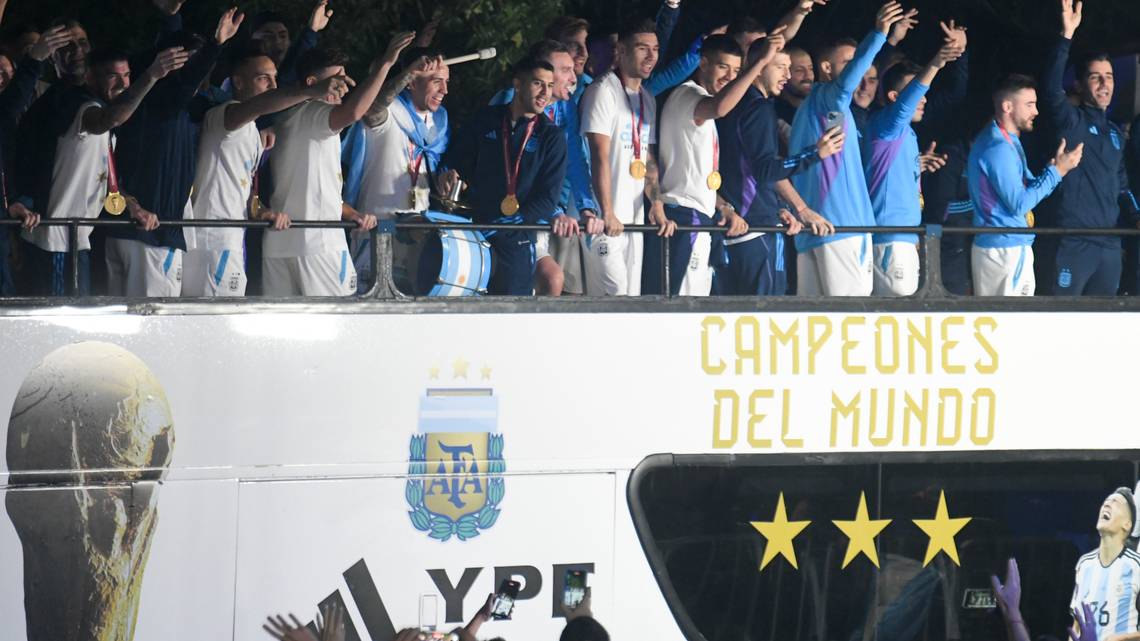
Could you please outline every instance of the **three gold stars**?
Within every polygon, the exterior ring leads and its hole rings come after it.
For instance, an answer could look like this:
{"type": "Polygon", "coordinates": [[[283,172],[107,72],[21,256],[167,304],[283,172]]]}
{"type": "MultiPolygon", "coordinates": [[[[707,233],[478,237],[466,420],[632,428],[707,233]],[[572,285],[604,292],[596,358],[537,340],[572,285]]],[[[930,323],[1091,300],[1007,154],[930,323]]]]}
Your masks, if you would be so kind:
{"type": "Polygon", "coordinates": [[[783,494],[781,491],[773,521],[769,522],[751,522],[752,526],[767,539],[760,567],[761,571],[778,555],[783,556],[794,568],[798,569],[793,543],[793,539],[810,524],[810,521],[788,521],[783,494]]]}
{"type": "Polygon", "coordinates": [[[913,520],[916,526],[923,530],[930,538],[923,563],[924,567],[930,563],[940,550],[945,552],[956,565],[960,565],[959,558],[954,537],[971,519],[970,517],[956,518],[949,518],[944,490],[940,496],[935,518],[926,520],[913,520]]]}
{"type": "Polygon", "coordinates": [[[880,567],[874,540],[891,522],[891,519],[881,520],[870,520],[866,504],[865,493],[861,492],[859,504],[854,521],[846,521],[832,520],[833,524],[847,536],[849,540],[842,566],[844,570],[851,561],[861,553],[865,555],[875,566],[880,567]]]}
{"type": "MultiPolygon", "coordinates": [[[[466,380],[473,375],[470,370],[472,363],[460,357],[451,363],[452,379],[462,379],[466,380]]],[[[441,376],[443,368],[438,365],[433,365],[429,370],[429,380],[439,380],[441,376]]],[[[492,368],[487,365],[483,365],[480,370],[481,380],[488,381],[492,379],[492,368]]]]}
{"type": "MultiPolygon", "coordinates": [[[[833,520],[832,522],[849,540],[842,565],[844,569],[860,554],[865,555],[876,567],[880,566],[875,544],[875,540],[892,521],[891,519],[870,519],[865,493],[861,491],[859,503],[854,520],[833,520]]],[[[783,556],[793,568],[799,569],[792,542],[812,521],[788,521],[783,493],[781,491],[772,521],[759,521],[749,523],[767,540],[760,566],[761,572],[776,556],[783,556]]],[[[950,518],[944,491],[940,495],[935,517],[931,519],[914,519],[913,523],[928,536],[929,540],[923,565],[928,565],[940,552],[944,552],[957,565],[961,565],[954,537],[971,521],[970,517],[950,518]]]]}

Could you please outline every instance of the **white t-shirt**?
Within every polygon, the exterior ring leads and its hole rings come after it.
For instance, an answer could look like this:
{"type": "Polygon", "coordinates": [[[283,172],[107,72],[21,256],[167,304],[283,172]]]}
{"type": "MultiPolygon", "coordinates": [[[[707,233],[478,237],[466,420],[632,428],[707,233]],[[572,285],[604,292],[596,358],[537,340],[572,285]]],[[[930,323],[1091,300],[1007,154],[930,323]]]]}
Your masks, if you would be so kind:
{"type": "Polygon", "coordinates": [[[1079,557],[1076,567],[1074,590],[1070,605],[1071,612],[1080,612],[1083,603],[1089,603],[1094,611],[1094,619],[1097,625],[1097,638],[1102,640],[1113,634],[1135,633],[1140,629],[1138,617],[1138,600],[1140,596],[1140,554],[1126,547],[1120,555],[1106,567],[1101,566],[1098,549],[1079,557]]]}
{"type": "Polygon", "coordinates": [[[661,172],[662,200],[667,204],[693,208],[711,217],[715,212],[716,192],[708,187],[707,178],[713,172],[718,136],[714,120],[708,120],[699,126],[694,123],[695,110],[699,102],[712,95],[695,81],[690,80],[676,88],[664,105],[661,123],[659,156],[661,172]]]}
{"type": "MultiPolygon", "coordinates": [[[[270,159],[274,188],[271,204],[272,210],[284,212],[294,220],[321,221],[341,221],[343,176],[341,172],[339,132],[329,128],[329,115],[335,106],[315,99],[290,109],[276,122],[277,140],[270,159]]],[[[264,256],[273,258],[306,256],[348,250],[343,229],[291,229],[265,233],[264,256]]]]}
{"type": "Polygon", "coordinates": [[[643,219],[643,202],[644,180],[634,179],[630,173],[630,166],[634,159],[633,146],[633,124],[644,107],[640,130],[641,161],[648,159],[649,145],[656,143],[656,115],[654,98],[642,86],[640,94],[626,89],[617,74],[611,71],[598,79],[587,88],[581,100],[581,131],[583,135],[593,133],[609,136],[611,140],[610,166],[611,170],[611,193],[615,216],[624,224],[640,223],[643,219]]]}
{"type": "MultiPolygon", "coordinates": [[[[260,136],[256,125],[253,121],[231,132],[225,128],[225,110],[237,101],[232,101],[209,110],[206,114],[201,135],[191,209],[186,218],[201,220],[246,220],[255,171],[263,150],[260,136]]],[[[244,228],[186,228],[184,232],[188,250],[209,250],[241,249],[243,245],[244,228]]]]}
{"type": "MultiPolygon", "coordinates": [[[[397,212],[424,211],[429,207],[428,197],[429,193],[427,158],[423,157],[419,164],[415,207],[410,203],[409,197],[412,192],[412,175],[410,167],[414,165],[414,151],[405,130],[413,130],[413,124],[407,110],[400,103],[388,106],[388,116],[379,127],[366,127],[367,150],[357,209],[362,212],[374,214],[389,214],[397,212]]],[[[429,144],[439,134],[430,115],[426,120],[429,144]]]]}
{"type": "MultiPolygon", "coordinates": [[[[88,109],[102,106],[97,100],[82,104],[66,133],[58,139],[47,211],[41,213],[48,218],[64,218],[73,217],[96,218],[100,215],[107,192],[108,152],[111,133],[95,134],[81,131],[83,116],[88,109]]],[[[44,225],[30,232],[22,231],[22,237],[45,251],[64,252],[69,250],[68,228],[64,226],[48,226],[44,225]]],[[[80,227],[78,234],[79,250],[89,250],[92,227],[80,227]]]]}

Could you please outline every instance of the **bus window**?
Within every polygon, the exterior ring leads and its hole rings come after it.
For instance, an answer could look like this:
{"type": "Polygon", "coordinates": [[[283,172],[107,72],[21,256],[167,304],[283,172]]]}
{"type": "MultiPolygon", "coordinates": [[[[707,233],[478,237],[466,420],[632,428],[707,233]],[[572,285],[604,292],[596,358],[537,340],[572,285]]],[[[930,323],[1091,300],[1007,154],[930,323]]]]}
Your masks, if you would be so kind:
{"type": "Polygon", "coordinates": [[[989,577],[1004,574],[1007,558],[1017,558],[1022,575],[1021,612],[1032,634],[1066,638],[1076,559],[1098,547],[1097,521],[1103,499],[1119,486],[1133,487],[1137,478],[1134,457],[1093,460],[977,461],[960,454],[957,458],[926,458],[920,463],[851,457],[843,465],[781,459],[770,465],[762,458],[684,458],[648,460],[631,481],[630,497],[638,530],[667,600],[688,638],[712,641],[778,640],[896,641],[989,640],[1006,638],[989,577]],[[850,536],[832,521],[838,521],[854,534],[850,536]],[[934,531],[930,536],[915,520],[934,531]]]}

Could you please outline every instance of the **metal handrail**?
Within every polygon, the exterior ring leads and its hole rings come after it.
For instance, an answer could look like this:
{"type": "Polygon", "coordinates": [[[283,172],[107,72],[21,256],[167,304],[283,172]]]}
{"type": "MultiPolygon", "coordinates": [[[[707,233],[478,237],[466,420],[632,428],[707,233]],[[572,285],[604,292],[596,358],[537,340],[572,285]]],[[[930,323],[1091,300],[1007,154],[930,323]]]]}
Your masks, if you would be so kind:
{"type": "MultiPolygon", "coordinates": [[[[1140,228],[1009,228],[925,225],[916,227],[882,227],[872,226],[836,227],[834,233],[917,234],[923,247],[923,285],[915,295],[935,296],[948,295],[941,280],[941,236],[946,235],[1012,235],[1125,237],[1140,236],[1140,228]]],[[[370,293],[352,298],[389,300],[411,298],[405,293],[399,291],[392,279],[392,249],[389,237],[397,231],[420,231],[438,229],[476,229],[482,231],[552,232],[552,224],[510,224],[402,221],[398,220],[380,220],[378,226],[369,231],[371,243],[370,265],[377,281],[370,293]]],[[[71,259],[70,288],[74,296],[79,290],[78,235],[80,227],[139,227],[131,219],[45,218],[38,223],[43,226],[68,226],[71,259]]],[[[162,220],[160,228],[234,228],[271,229],[273,222],[260,220],[162,220]]],[[[352,221],[291,221],[291,229],[358,229],[358,224],[352,221]]],[[[670,250],[669,243],[661,243],[663,296],[671,298],[670,250]]],[[[678,225],[676,231],[682,233],[727,234],[727,227],[678,225]]],[[[658,225],[632,224],[623,226],[626,232],[655,234],[660,229],[658,225]]],[[[746,233],[785,233],[785,227],[765,226],[750,226],[746,233]]],[[[0,217],[0,227],[20,227],[23,221],[0,217]]],[[[812,233],[805,228],[803,235],[812,233]]]]}

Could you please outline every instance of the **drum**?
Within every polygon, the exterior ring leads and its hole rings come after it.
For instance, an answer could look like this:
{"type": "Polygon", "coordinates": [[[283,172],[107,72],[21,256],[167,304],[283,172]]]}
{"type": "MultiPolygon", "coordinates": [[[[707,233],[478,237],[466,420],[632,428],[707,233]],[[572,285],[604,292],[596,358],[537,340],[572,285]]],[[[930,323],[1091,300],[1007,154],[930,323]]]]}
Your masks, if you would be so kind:
{"type": "MultiPolygon", "coordinates": [[[[405,294],[420,296],[471,296],[485,294],[492,267],[490,249],[481,232],[473,229],[400,230],[394,235],[393,250],[393,278],[398,289],[405,294]]],[[[398,222],[470,223],[470,219],[429,209],[423,214],[402,215],[398,222]]]]}

